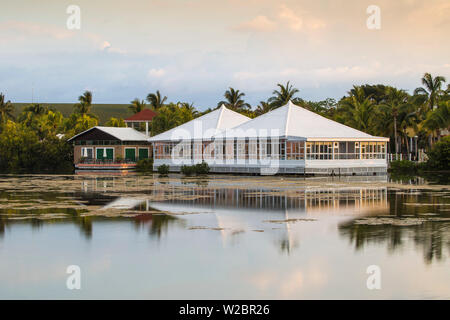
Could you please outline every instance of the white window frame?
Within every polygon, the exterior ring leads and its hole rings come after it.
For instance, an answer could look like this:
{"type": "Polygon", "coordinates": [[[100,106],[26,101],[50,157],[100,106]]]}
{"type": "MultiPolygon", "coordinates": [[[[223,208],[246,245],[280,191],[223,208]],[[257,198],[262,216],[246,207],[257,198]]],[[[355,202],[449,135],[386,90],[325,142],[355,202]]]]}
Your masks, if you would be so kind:
{"type": "Polygon", "coordinates": [[[113,147],[95,147],[95,152],[94,150],[95,158],[96,159],[98,158],[96,158],[97,156],[97,149],[112,149],[113,151],[113,161],[115,158],[115,148],[113,147]]]}
{"type": "Polygon", "coordinates": [[[83,150],[86,149],[91,149],[92,151],[92,159],[96,159],[96,157],[94,147],[81,147],[81,158],[84,158],[83,154],[83,150]]]}
{"type": "Polygon", "coordinates": [[[123,152],[123,159],[125,159],[126,155],[126,150],[129,149],[134,149],[135,153],[135,158],[137,158],[137,151],[136,149],[138,148],[134,147],[124,147],[123,152]]]}

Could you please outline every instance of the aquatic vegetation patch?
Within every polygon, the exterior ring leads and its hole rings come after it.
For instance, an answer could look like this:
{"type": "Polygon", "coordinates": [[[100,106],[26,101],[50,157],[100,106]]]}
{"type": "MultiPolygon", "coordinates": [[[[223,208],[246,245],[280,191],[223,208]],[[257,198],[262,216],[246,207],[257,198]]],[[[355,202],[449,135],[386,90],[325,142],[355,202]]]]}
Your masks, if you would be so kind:
{"type": "Polygon", "coordinates": [[[293,219],[275,220],[265,220],[262,222],[273,223],[280,223],[278,224],[285,223],[289,223],[304,222],[308,222],[317,221],[317,219],[307,218],[299,218],[297,219],[293,219]]]}
{"type": "Polygon", "coordinates": [[[381,225],[404,226],[409,226],[420,225],[426,222],[450,222],[450,218],[442,217],[432,217],[428,218],[424,217],[404,217],[406,218],[400,217],[391,218],[383,217],[367,217],[363,218],[357,219],[354,222],[355,225],[381,225]]]}

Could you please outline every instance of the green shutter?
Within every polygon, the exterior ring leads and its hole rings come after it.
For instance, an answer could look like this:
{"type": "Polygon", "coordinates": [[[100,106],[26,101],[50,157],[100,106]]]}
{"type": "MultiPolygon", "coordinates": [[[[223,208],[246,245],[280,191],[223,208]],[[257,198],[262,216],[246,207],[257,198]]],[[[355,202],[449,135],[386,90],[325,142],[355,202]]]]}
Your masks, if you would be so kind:
{"type": "Polygon", "coordinates": [[[140,148],[139,151],[139,159],[147,159],[149,155],[148,154],[148,149],[146,148],[140,148]]]}
{"type": "Polygon", "coordinates": [[[96,158],[100,160],[103,159],[103,149],[101,148],[97,148],[96,151],[96,158]]]}
{"type": "Polygon", "coordinates": [[[129,148],[127,149],[125,149],[125,159],[133,161],[137,160],[136,159],[136,152],[134,148],[133,149],[129,148]]]}
{"type": "Polygon", "coordinates": [[[106,149],[106,158],[109,160],[113,160],[113,149],[106,149]]]}

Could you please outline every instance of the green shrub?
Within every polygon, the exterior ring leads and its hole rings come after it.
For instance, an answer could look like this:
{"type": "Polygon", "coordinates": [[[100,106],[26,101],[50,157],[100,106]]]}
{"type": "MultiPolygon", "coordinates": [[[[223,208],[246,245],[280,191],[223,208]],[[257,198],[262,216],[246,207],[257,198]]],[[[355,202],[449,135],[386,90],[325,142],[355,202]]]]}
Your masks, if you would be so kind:
{"type": "Polygon", "coordinates": [[[159,166],[158,166],[157,170],[160,175],[167,175],[169,172],[169,166],[164,164],[159,166]]]}
{"type": "Polygon", "coordinates": [[[137,162],[136,167],[136,171],[139,172],[152,172],[153,170],[153,159],[149,159],[142,159],[137,162]]]}
{"type": "Polygon", "coordinates": [[[193,166],[183,165],[181,168],[181,173],[182,173],[187,176],[189,176],[195,173],[195,166],[193,166]]]}
{"type": "Polygon", "coordinates": [[[202,161],[203,162],[195,165],[195,170],[196,174],[208,174],[210,170],[210,168],[208,164],[206,162],[202,161]]]}
{"type": "Polygon", "coordinates": [[[427,168],[433,170],[450,170],[449,166],[450,160],[450,136],[446,136],[436,143],[427,155],[428,155],[427,168]]]}
{"type": "Polygon", "coordinates": [[[210,169],[209,165],[206,162],[202,161],[202,163],[199,163],[191,166],[185,165],[184,164],[181,168],[181,173],[188,176],[195,174],[200,175],[209,173],[210,169]]]}
{"type": "Polygon", "coordinates": [[[389,172],[397,174],[415,174],[417,171],[417,167],[415,163],[411,161],[405,160],[397,160],[391,162],[389,172]]]}

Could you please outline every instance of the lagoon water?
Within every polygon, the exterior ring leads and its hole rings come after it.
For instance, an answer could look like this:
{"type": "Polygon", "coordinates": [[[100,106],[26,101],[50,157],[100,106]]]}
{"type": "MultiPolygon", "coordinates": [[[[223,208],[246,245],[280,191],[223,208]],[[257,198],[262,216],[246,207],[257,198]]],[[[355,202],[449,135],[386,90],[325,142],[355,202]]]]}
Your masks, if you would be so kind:
{"type": "Polygon", "coordinates": [[[399,183],[389,182],[387,177],[314,178],[218,176],[199,178],[144,176],[0,176],[0,299],[92,299],[96,298],[185,299],[415,299],[450,298],[450,191],[448,186],[432,185],[418,179],[399,183]],[[81,271],[81,290],[69,290],[66,284],[69,265],[79,266],[81,271]],[[381,289],[367,288],[368,266],[379,266],[381,289]]]}

